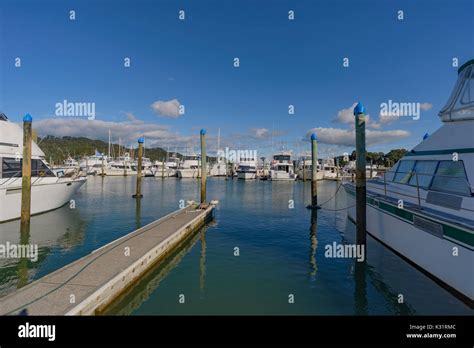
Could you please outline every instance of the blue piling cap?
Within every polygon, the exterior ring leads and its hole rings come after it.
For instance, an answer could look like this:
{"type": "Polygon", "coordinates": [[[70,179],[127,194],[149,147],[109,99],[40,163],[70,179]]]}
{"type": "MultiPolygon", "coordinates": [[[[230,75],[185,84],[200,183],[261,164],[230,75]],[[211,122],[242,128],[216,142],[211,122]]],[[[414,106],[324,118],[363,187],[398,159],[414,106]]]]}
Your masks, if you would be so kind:
{"type": "Polygon", "coordinates": [[[365,114],[365,108],[361,102],[358,102],[354,109],[354,115],[365,114]]]}
{"type": "Polygon", "coordinates": [[[143,144],[144,142],[144,137],[140,137],[138,140],[138,143],[143,144]]]}
{"type": "Polygon", "coordinates": [[[206,133],[206,131],[204,128],[200,130],[200,134],[203,135],[207,134],[206,133]]]}
{"type": "Polygon", "coordinates": [[[23,118],[23,121],[26,122],[32,122],[32,116],[30,114],[26,114],[23,118]]]}
{"type": "Polygon", "coordinates": [[[427,139],[429,136],[428,132],[427,134],[426,132],[423,137],[423,140],[427,139]]]}
{"type": "Polygon", "coordinates": [[[316,133],[312,133],[311,136],[311,140],[317,140],[317,138],[316,133]]]}

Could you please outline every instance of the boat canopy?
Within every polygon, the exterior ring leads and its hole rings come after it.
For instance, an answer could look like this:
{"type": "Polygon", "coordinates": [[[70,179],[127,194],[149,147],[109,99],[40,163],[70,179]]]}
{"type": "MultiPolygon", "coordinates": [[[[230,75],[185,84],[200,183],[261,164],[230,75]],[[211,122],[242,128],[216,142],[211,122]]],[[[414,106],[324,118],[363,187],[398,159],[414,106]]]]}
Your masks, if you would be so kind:
{"type": "MultiPolygon", "coordinates": [[[[15,123],[8,121],[8,119],[3,113],[0,119],[0,157],[11,157],[15,158],[18,157],[22,157],[23,151],[23,130],[21,126],[15,123]]],[[[42,158],[46,155],[39,147],[33,140],[32,145],[32,158],[42,158]]]]}
{"type": "Polygon", "coordinates": [[[446,105],[439,113],[440,118],[444,122],[467,120],[471,120],[474,119],[474,59],[467,62],[458,69],[458,78],[452,93],[446,105]]]}

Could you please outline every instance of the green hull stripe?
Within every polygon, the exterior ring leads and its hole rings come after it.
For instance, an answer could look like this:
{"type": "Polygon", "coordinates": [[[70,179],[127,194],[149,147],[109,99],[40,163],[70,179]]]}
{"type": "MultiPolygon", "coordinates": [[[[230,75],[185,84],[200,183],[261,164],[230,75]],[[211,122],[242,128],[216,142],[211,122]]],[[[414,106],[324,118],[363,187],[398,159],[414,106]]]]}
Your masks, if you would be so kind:
{"type": "MultiPolygon", "coordinates": [[[[413,224],[413,216],[415,215],[439,224],[443,226],[443,232],[444,236],[451,238],[463,243],[472,247],[474,246],[474,234],[468,232],[432,219],[423,215],[415,214],[404,209],[400,209],[390,204],[380,201],[378,205],[375,204],[375,200],[371,197],[367,197],[367,203],[372,206],[375,207],[399,217],[409,223],[413,224]]],[[[353,196],[355,196],[355,191],[351,190],[345,190],[353,196]]]]}
{"type": "Polygon", "coordinates": [[[421,151],[409,152],[404,155],[406,156],[413,156],[434,155],[448,154],[457,153],[474,153],[474,148],[462,148],[460,149],[455,149],[441,150],[421,151]]]}

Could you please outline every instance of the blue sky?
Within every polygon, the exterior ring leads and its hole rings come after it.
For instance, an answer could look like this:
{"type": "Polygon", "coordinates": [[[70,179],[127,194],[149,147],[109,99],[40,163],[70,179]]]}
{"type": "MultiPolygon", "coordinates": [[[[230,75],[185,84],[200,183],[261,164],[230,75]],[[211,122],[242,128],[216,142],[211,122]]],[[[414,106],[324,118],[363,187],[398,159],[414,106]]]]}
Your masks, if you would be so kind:
{"type": "Polygon", "coordinates": [[[417,144],[426,132],[431,133],[441,125],[437,113],[447,100],[456,79],[456,67],[451,66],[454,57],[460,64],[474,57],[474,6],[472,1],[411,0],[407,1],[276,1],[208,1],[20,1],[4,0],[0,5],[0,108],[12,121],[19,122],[25,113],[30,113],[40,134],[83,136],[106,140],[110,128],[113,140],[128,144],[134,143],[139,135],[144,134],[149,146],[196,147],[199,128],[207,128],[211,148],[215,146],[216,130],[221,129],[221,145],[237,149],[256,149],[265,155],[284,146],[297,153],[310,148],[305,139],[312,130],[317,129],[323,154],[340,154],[351,149],[352,123],[344,123],[354,102],[363,101],[371,120],[369,151],[382,151],[402,147],[410,148],[417,144]],[[389,101],[425,103],[425,110],[418,121],[401,118],[392,122],[379,123],[380,104],[389,101]],[[90,121],[83,117],[55,116],[55,104],[66,99],[71,102],[95,102],[96,118],[90,121]],[[185,114],[178,117],[165,116],[176,102],[185,106],[185,114]],[[151,104],[163,101],[166,107],[153,110],[151,104]],[[125,68],[123,64],[125,56],[131,58],[131,67],[125,68]],[[295,10],[295,20],[288,20],[288,10],[295,10]],[[289,104],[295,105],[295,115],[288,115],[289,104]],[[185,21],[178,20],[178,12],[185,10],[185,21]],[[240,68],[233,67],[234,57],[240,58],[240,68]],[[75,21],[69,19],[69,10],[77,12],[75,21]],[[397,20],[398,10],[404,11],[404,20],[397,20]],[[21,57],[21,67],[15,67],[16,57],[21,57]],[[349,57],[349,67],[343,67],[344,57],[349,57]]]}

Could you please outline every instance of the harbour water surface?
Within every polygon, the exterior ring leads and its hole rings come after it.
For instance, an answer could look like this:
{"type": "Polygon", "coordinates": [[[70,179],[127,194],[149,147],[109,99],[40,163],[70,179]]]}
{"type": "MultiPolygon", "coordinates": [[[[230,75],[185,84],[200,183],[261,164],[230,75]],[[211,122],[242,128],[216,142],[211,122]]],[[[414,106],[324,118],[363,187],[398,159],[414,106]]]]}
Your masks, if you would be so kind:
{"type": "MultiPolygon", "coordinates": [[[[160,315],[215,314],[372,315],[411,315],[472,314],[472,310],[466,305],[425,275],[401,259],[369,236],[367,247],[367,262],[363,264],[351,259],[325,257],[325,246],[334,243],[354,243],[355,227],[348,219],[344,209],[347,205],[344,190],[338,190],[337,199],[332,199],[339,183],[327,181],[318,182],[319,202],[329,201],[315,213],[304,208],[310,201],[310,184],[299,182],[244,181],[209,178],[207,198],[219,200],[213,221],[183,242],[179,248],[110,307],[104,314],[160,315]]],[[[38,262],[11,260],[0,260],[0,296],[43,276],[138,228],[178,208],[181,200],[199,200],[199,185],[197,180],[149,178],[143,180],[143,198],[138,206],[132,196],[135,186],[135,177],[91,177],[81,190],[74,196],[75,208],[68,206],[32,218],[28,243],[40,245],[38,262]]],[[[19,220],[0,224],[0,242],[20,243],[19,220]]]]}

